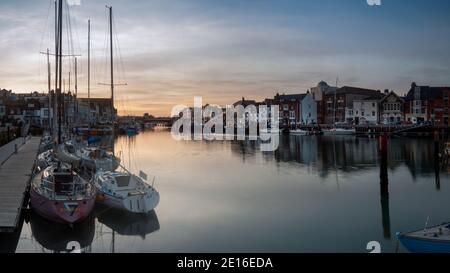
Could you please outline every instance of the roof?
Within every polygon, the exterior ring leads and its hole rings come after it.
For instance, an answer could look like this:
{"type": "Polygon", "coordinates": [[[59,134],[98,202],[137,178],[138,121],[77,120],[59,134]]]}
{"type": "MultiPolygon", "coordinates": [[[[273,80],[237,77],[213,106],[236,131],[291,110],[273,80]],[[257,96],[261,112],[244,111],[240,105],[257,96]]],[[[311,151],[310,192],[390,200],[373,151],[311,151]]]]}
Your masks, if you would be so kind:
{"type": "Polygon", "coordinates": [[[387,94],[382,98],[380,102],[383,102],[384,101],[389,97],[393,95],[393,96],[398,97],[396,98],[402,101],[406,100],[404,99],[405,98],[398,95],[393,91],[391,91],[391,92],[387,94]]]}
{"type": "Polygon", "coordinates": [[[324,81],[320,81],[317,86],[318,87],[329,87],[329,85],[324,81]]]}
{"type": "Polygon", "coordinates": [[[448,90],[450,90],[450,87],[439,87],[421,86],[417,86],[413,84],[407,94],[405,98],[406,101],[410,101],[414,100],[415,90],[417,88],[419,88],[420,92],[420,100],[435,100],[441,98],[443,94],[443,91],[448,90]]]}
{"type": "Polygon", "coordinates": [[[300,101],[304,99],[304,97],[308,94],[290,94],[286,95],[284,94],[282,95],[277,95],[274,99],[282,102],[291,101],[300,101]]]}
{"type": "Polygon", "coordinates": [[[336,94],[356,94],[360,95],[377,96],[382,93],[380,91],[362,88],[356,87],[345,86],[340,88],[339,87],[336,91],[336,94]]]}
{"type": "Polygon", "coordinates": [[[233,104],[233,106],[241,105],[245,107],[249,105],[256,105],[256,101],[254,100],[247,100],[244,98],[241,99],[243,100],[238,101],[233,104]]]}

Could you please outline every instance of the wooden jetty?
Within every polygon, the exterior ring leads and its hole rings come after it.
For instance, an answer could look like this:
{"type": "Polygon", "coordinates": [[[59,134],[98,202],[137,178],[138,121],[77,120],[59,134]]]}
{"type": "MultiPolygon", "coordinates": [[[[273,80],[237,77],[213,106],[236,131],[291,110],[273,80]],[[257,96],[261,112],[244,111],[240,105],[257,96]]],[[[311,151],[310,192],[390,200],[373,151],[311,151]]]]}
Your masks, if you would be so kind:
{"type": "Polygon", "coordinates": [[[1,151],[8,160],[0,163],[0,233],[13,233],[17,228],[21,215],[22,207],[26,204],[28,197],[29,184],[39,148],[40,141],[40,137],[32,137],[25,140],[21,138],[2,147],[1,151]]]}

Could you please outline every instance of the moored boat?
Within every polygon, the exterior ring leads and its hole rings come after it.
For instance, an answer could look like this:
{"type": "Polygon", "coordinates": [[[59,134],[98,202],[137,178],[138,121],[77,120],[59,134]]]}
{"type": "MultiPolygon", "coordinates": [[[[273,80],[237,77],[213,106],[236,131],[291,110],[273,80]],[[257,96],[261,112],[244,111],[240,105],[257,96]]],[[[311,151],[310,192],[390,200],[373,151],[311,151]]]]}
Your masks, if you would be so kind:
{"type": "Polygon", "coordinates": [[[97,202],[101,203],[107,206],[117,209],[133,213],[139,213],[146,214],[155,209],[159,202],[160,198],[158,191],[152,186],[146,183],[142,178],[128,172],[129,171],[119,172],[110,172],[98,171],[93,179],[98,192],[97,202]]]}
{"type": "Polygon", "coordinates": [[[51,149],[47,151],[39,154],[37,158],[36,164],[38,168],[42,170],[44,169],[51,165],[52,163],[56,163],[56,161],[53,153],[53,149],[51,149]]]}
{"type": "Polygon", "coordinates": [[[324,129],[323,132],[324,135],[352,135],[356,134],[356,130],[354,129],[335,128],[334,128],[330,129],[324,129]]]}
{"type": "Polygon", "coordinates": [[[290,134],[293,135],[298,135],[305,136],[310,134],[310,132],[305,130],[300,129],[296,129],[294,130],[290,130],[290,134]]]}
{"type": "Polygon", "coordinates": [[[407,233],[397,233],[397,237],[404,247],[409,251],[413,253],[450,253],[450,223],[446,223],[437,226],[407,233]]]}
{"type": "Polygon", "coordinates": [[[80,164],[80,157],[76,155],[76,149],[74,145],[69,142],[61,144],[59,144],[56,148],[55,157],[59,160],[65,163],[73,164],[77,166],[80,164]]]}
{"type": "Polygon", "coordinates": [[[76,150],[76,154],[81,160],[81,166],[88,168],[95,171],[103,170],[104,171],[114,171],[118,168],[120,163],[120,159],[112,154],[107,152],[108,151],[95,147],[87,147],[76,150]]]}
{"type": "Polygon", "coordinates": [[[62,223],[71,224],[80,222],[89,216],[95,204],[96,190],[93,185],[79,176],[69,165],[61,163],[51,165],[39,173],[32,179],[30,199],[32,209],[37,213],[46,219],[62,223]]]}

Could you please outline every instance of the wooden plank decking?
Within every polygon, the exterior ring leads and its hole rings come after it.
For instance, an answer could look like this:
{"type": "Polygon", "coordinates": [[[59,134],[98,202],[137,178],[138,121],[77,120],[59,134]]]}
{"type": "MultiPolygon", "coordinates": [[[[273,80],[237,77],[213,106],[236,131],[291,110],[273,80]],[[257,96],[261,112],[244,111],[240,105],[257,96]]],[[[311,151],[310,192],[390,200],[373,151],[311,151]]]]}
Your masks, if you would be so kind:
{"type": "Polygon", "coordinates": [[[34,166],[40,142],[40,138],[36,137],[32,137],[22,146],[18,149],[18,153],[11,156],[0,167],[0,233],[4,232],[9,233],[15,231],[19,222],[22,206],[23,205],[31,176],[32,170],[34,166]]]}

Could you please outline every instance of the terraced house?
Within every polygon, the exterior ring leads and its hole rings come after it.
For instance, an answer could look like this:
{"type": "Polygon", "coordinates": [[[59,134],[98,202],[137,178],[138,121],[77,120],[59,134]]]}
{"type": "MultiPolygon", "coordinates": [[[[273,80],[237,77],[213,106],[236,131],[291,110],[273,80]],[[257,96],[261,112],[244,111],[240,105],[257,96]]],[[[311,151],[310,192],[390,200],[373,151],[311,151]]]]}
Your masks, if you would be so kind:
{"type": "Polygon", "coordinates": [[[405,98],[405,117],[407,122],[415,123],[428,122],[433,122],[434,124],[441,125],[448,124],[448,91],[450,87],[441,87],[419,86],[415,83],[412,83],[411,87],[405,98]],[[444,101],[444,94],[447,94],[446,101],[444,101]]]}
{"type": "Polygon", "coordinates": [[[374,97],[375,96],[380,96],[381,92],[374,90],[355,87],[345,86],[336,90],[336,92],[330,92],[324,95],[325,102],[324,106],[326,115],[325,121],[327,124],[342,123],[354,123],[355,119],[355,113],[353,108],[354,100],[359,101],[374,97]]]}

